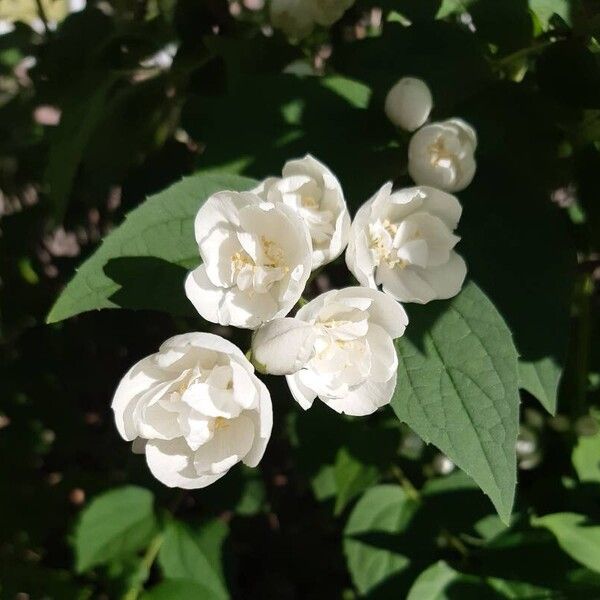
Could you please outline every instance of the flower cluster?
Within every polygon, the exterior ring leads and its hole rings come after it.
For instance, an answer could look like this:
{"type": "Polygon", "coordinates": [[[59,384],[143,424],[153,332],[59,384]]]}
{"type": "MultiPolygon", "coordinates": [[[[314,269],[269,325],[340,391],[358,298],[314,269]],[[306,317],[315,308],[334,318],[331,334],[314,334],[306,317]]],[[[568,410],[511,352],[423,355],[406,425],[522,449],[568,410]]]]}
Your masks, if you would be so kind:
{"type": "MultiPolygon", "coordinates": [[[[185,294],[206,321],[253,330],[250,360],[233,343],[210,333],[189,333],[168,339],[156,353],[139,361],[123,378],[112,401],[118,432],[146,457],[149,468],[159,480],[170,487],[203,488],[220,478],[238,462],[255,467],[262,457],[271,433],[273,420],[270,393],[254,372],[285,375],[292,395],[302,408],[309,409],[317,397],[336,412],[357,416],[369,415],[391,401],[396,385],[398,361],[393,340],[403,335],[409,321],[401,302],[425,303],[458,294],[467,272],[464,260],[453,250],[459,239],[454,233],[461,215],[461,204],[448,190],[461,188],[473,175],[476,138],[472,128],[456,118],[445,123],[426,125],[415,134],[409,147],[409,171],[419,186],[395,190],[388,182],[358,210],[352,224],[341,185],[330,169],[310,155],[286,162],[280,177],[269,177],[249,192],[221,191],[209,197],[195,218],[195,235],[202,264],[187,275],[185,294]],[[307,302],[302,296],[312,271],[337,259],[346,248],[346,264],[361,285],[328,291],[307,302]]],[[[385,109],[388,115],[406,128],[417,129],[428,119],[432,97],[424,83],[411,80],[392,87],[385,109]]]]}
{"type": "Polygon", "coordinates": [[[341,18],[346,10],[354,4],[354,0],[271,0],[270,7],[270,17],[273,27],[280,30],[291,40],[299,41],[311,34],[315,25],[330,26],[341,18]]]}

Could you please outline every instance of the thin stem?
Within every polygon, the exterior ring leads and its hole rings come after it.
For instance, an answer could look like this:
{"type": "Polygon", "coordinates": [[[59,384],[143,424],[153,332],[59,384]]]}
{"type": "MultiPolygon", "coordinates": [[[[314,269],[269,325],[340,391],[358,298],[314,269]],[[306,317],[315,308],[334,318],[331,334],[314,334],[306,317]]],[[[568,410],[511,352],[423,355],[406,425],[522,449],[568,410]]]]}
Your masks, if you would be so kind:
{"type": "Polygon", "coordinates": [[[546,41],[537,43],[531,46],[521,49],[494,61],[493,64],[498,68],[504,68],[511,65],[514,62],[540,52],[556,42],[553,40],[548,40],[546,41]]]}
{"type": "Polygon", "coordinates": [[[137,600],[144,587],[144,585],[150,573],[153,564],[157,556],[164,539],[163,533],[159,533],[151,541],[142,559],[138,569],[138,575],[134,584],[126,593],[123,597],[123,600],[137,600]]]}
{"type": "Polygon", "coordinates": [[[406,476],[402,469],[397,465],[392,465],[391,470],[393,474],[399,482],[408,497],[416,501],[420,501],[420,493],[406,476]]]}

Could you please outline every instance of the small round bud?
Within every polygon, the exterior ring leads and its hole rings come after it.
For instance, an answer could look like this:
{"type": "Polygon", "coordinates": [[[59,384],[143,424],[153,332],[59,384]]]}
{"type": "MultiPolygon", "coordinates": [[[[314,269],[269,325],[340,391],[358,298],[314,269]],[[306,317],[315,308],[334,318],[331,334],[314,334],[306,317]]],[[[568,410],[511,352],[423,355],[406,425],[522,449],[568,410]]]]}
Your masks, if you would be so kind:
{"type": "Polygon", "coordinates": [[[431,92],[427,85],[423,80],[411,77],[405,77],[398,81],[389,91],[385,101],[385,112],[387,116],[393,124],[407,131],[414,131],[423,125],[427,120],[432,109],[433,103],[431,92]]]}

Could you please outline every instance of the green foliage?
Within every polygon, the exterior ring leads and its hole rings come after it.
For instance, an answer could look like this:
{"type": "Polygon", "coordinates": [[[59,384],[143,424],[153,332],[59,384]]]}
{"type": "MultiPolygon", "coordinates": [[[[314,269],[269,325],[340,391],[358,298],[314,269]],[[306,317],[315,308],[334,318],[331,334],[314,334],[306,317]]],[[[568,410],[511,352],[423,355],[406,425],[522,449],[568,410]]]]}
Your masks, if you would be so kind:
{"type": "Polygon", "coordinates": [[[75,532],[76,567],[78,572],[83,572],[95,566],[104,564],[127,557],[145,547],[156,530],[157,524],[153,508],[153,496],[148,490],[138,487],[126,486],[111,490],[96,498],[83,513],[75,532]]]}
{"type": "Polygon", "coordinates": [[[474,283],[469,283],[442,311],[434,305],[411,311],[410,330],[396,342],[400,361],[398,383],[392,404],[396,414],[427,442],[435,443],[445,454],[473,478],[490,497],[502,519],[508,523],[512,507],[516,482],[515,447],[518,425],[518,370],[517,355],[510,331],[492,304],[474,283]]]}
{"type": "MultiPolygon", "coordinates": [[[[5,19],[22,9],[12,32],[0,35],[0,453],[0,484],[9,491],[0,498],[0,596],[61,599],[113,598],[163,600],[246,598],[499,599],[588,599],[600,597],[600,479],[598,297],[600,130],[600,11],[596,0],[357,0],[338,22],[292,45],[279,30],[269,34],[269,4],[219,0],[111,0],[64,17],[54,15],[59,2],[42,1],[51,22],[45,33],[37,2],[14,3],[5,19]],[[258,469],[238,467],[214,485],[199,491],[169,490],[151,478],[142,457],[133,455],[114,431],[109,400],[122,373],[167,337],[197,328],[229,337],[246,352],[249,337],[202,322],[183,294],[183,278],[200,261],[192,227],[196,212],[210,194],[223,188],[245,190],[267,175],[277,175],[284,161],[310,152],[327,164],[341,181],[352,214],[388,179],[398,187],[412,185],[405,166],[409,134],[398,130],[384,117],[383,104],[389,87],[406,74],[424,78],[433,90],[433,121],[461,116],[478,130],[477,173],[471,186],[457,194],[463,207],[457,249],[467,262],[470,281],[457,298],[406,307],[411,323],[396,344],[400,362],[393,406],[362,419],[340,416],[318,401],[305,413],[291,399],[284,381],[266,380],[273,397],[275,424],[268,450],[258,469]]],[[[305,294],[352,284],[341,258],[315,275],[305,294]]]]}
{"type": "Polygon", "coordinates": [[[572,462],[580,481],[585,482],[600,483],[600,434],[590,436],[580,437],[572,453],[572,462]]]}
{"type": "Polygon", "coordinates": [[[545,527],[555,535],[561,548],[576,561],[596,572],[600,572],[600,526],[589,522],[588,518],[584,515],[565,512],[547,515],[533,519],[532,524],[539,527],[545,527]]]}
{"type": "Polygon", "coordinates": [[[416,501],[408,497],[401,487],[390,485],[372,487],[359,501],[348,520],[344,533],[345,537],[344,546],[350,572],[357,588],[361,594],[367,594],[391,576],[401,573],[409,566],[410,560],[397,550],[401,545],[399,536],[406,527],[417,507],[416,501]],[[380,536],[384,543],[384,547],[373,548],[367,536],[380,536]],[[393,544],[391,548],[385,547],[386,536],[389,544],[393,544]]]}
{"type": "Polygon", "coordinates": [[[153,197],[129,215],[123,225],[106,238],[100,249],[82,266],[56,302],[47,318],[49,323],[60,321],[86,311],[120,307],[134,309],[149,308],[166,310],[175,314],[191,314],[191,310],[183,292],[183,282],[188,270],[199,262],[193,231],[193,223],[196,212],[209,195],[223,189],[246,190],[254,184],[251,180],[231,175],[198,175],[185,179],[153,197]]]}
{"type": "MultiPolygon", "coordinates": [[[[179,580],[178,585],[182,585],[182,581],[190,581],[202,587],[204,591],[203,597],[218,600],[230,598],[225,582],[221,560],[221,553],[224,540],[228,533],[226,525],[219,521],[210,522],[197,529],[177,521],[172,521],[167,527],[164,535],[164,539],[158,555],[158,563],[164,575],[167,580],[179,580]]],[[[167,593],[161,590],[160,594],[167,593]]]]}

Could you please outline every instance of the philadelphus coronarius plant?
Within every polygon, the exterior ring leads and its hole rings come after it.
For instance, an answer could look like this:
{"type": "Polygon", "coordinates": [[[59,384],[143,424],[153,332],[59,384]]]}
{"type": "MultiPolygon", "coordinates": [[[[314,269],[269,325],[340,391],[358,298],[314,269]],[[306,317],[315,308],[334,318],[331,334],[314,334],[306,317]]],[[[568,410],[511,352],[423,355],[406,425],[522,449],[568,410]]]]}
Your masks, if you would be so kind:
{"type": "Polygon", "coordinates": [[[238,461],[254,468],[262,458],[271,433],[273,417],[270,395],[265,385],[255,376],[253,367],[239,349],[229,341],[210,333],[190,333],[173,337],[163,343],[158,352],[141,360],[124,376],[115,393],[112,404],[119,433],[125,440],[134,441],[134,447],[145,452],[147,463],[154,476],[167,486],[191,489],[204,487],[223,477],[238,461]]]}
{"type": "Polygon", "coordinates": [[[285,316],[300,298],[312,269],[312,245],[309,232],[302,219],[295,210],[281,202],[264,202],[256,193],[224,191],[212,195],[200,209],[195,220],[195,234],[203,264],[189,274],[185,284],[186,295],[202,317],[211,322],[252,329],[273,318],[285,316]]]}
{"type": "MultiPolygon", "coordinates": [[[[454,195],[425,185],[393,191],[389,182],[359,209],[351,225],[341,183],[327,167],[310,155],[285,163],[281,177],[268,177],[251,192],[221,191],[210,196],[196,214],[195,233],[202,264],[187,275],[184,292],[203,318],[215,323],[253,329],[251,360],[260,372],[286,376],[293,398],[306,410],[318,398],[337,412],[355,416],[369,415],[390,402],[396,386],[398,361],[393,340],[403,335],[409,319],[399,301],[423,303],[456,295],[466,276],[466,263],[453,249],[459,239],[454,233],[463,210],[454,195]],[[329,291],[308,302],[302,296],[312,270],[336,259],[347,245],[346,264],[362,286],[329,291]],[[301,299],[304,303],[293,317],[286,317],[301,299]]],[[[119,434],[145,455],[150,471],[168,487],[202,488],[216,481],[238,462],[255,467],[262,457],[271,434],[273,418],[269,392],[242,351],[228,341],[210,333],[189,333],[168,339],[157,352],[135,364],[119,383],[112,405],[119,434]]],[[[419,130],[442,153],[453,150],[452,138],[475,149],[475,132],[455,119],[448,124],[434,124],[419,130]],[[452,132],[438,139],[437,132],[442,125],[452,132]]],[[[400,92],[406,98],[420,96],[425,103],[420,114],[412,105],[403,126],[426,119],[431,104],[422,89],[400,92]]],[[[321,10],[333,10],[334,3],[324,3],[321,10]]],[[[465,174],[452,163],[462,178],[465,174]]]]}
{"type": "Polygon", "coordinates": [[[408,131],[414,131],[423,125],[429,117],[433,104],[432,94],[426,83],[421,79],[410,77],[404,77],[395,84],[388,92],[385,102],[385,112],[387,116],[394,125],[408,131]]]}
{"type": "Polygon", "coordinates": [[[471,182],[476,172],[476,163],[474,154],[477,146],[477,137],[474,129],[463,120],[454,118],[443,122],[427,124],[414,134],[409,144],[408,153],[408,172],[416,184],[430,185],[449,192],[463,191],[471,182]]]}
{"type": "Polygon", "coordinates": [[[421,186],[392,191],[392,183],[386,183],[374,196],[359,209],[353,222],[346,257],[347,266],[362,285],[376,288],[381,285],[384,292],[403,302],[414,302],[423,304],[435,299],[445,299],[456,295],[460,290],[466,275],[465,261],[453,250],[460,238],[453,234],[462,213],[461,205],[453,195],[427,186],[421,186]]]}
{"type": "Polygon", "coordinates": [[[340,255],[347,245],[350,226],[350,218],[340,183],[330,170],[310,154],[301,159],[288,161],[283,168],[281,178],[270,177],[265,180],[253,191],[263,199],[274,204],[283,203],[296,211],[306,224],[311,235],[313,251],[312,258],[312,268],[314,269],[332,261],[340,255]]]}
{"type": "Polygon", "coordinates": [[[315,25],[328,26],[339,20],[347,9],[354,4],[354,0],[271,0],[270,7],[270,13],[271,23],[276,29],[280,29],[288,38],[297,41],[307,37],[313,30],[315,25]]]}

